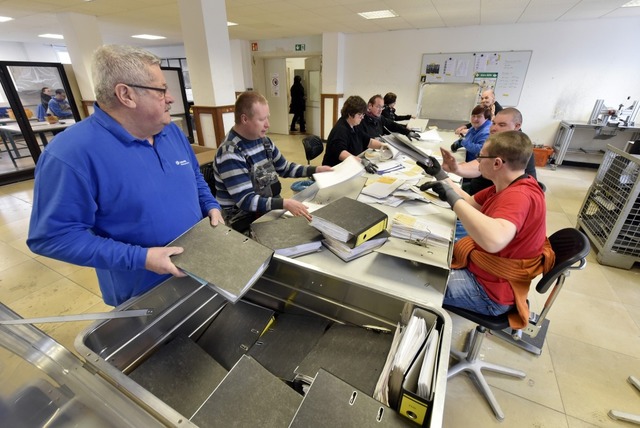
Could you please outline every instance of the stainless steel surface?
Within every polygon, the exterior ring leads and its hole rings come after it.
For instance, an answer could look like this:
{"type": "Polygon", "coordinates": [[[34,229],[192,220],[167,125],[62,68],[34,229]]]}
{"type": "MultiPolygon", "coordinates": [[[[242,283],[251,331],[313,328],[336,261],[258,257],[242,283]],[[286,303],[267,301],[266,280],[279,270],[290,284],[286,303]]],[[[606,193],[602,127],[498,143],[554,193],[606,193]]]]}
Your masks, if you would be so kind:
{"type": "MultiPolygon", "coordinates": [[[[142,388],[125,374],[141,362],[157,348],[179,333],[196,339],[213,318],[224,303],[209,287],[203,287],[188,278],[172,278],[144,295],[122,305],[119,309],[144,306],[155,307],[157,311],[155,316],[144,319],[114,319],[95,323],[76,338],[75,348],[87,359],[87,363],[111,382],[115,383],[146,407],[170,420],[179,416],[174,410],[142,388]]],[[[294,314],[316,314],[337,322],[363,326],[372,326],[384,329],[394,329],[399,321],[407,321],[416,300],[407,301],[394,295],[393,290],[383,293],[299,261],[275,256],[270,266],[263,276],[245,296],[245,300],[279,311],[294,314]]],[[[447,313],[436,305],[426,304],[421,306],[437,315],[442,320],[442,343],[438,368],[431,426],[441,426],[446,386],[446,374],[451,334],[451,321],[447,313]]]]}
{"type": "MultiPolygon", "coordinates": [[[[38,329],[30,325],[1,325],[0,330],[0,346],[20,357],[37,368],[51,380],[45,380],[35,378],[25,385],[11,397],[0,399],[4,417],[8,419],[2,421],[2,426],[12,426],[10,422],[12,417],[22,419],[20,409],[25,401],[31,404],[30,411],[32,417],[39,417],[38,426],[75,426],[116,427],[143,427],[164,426],[161,422],[132,401],[112,385],[85,368],[84,363],[68,350],[38,329]]],[[[0,304],[0,320],[18,319],[20,317],[4,305],[0,304]]]]}
{"type": "Polygon", "coordinates": [[[94,320],[100,320],[120,318],[137,317],[148,316],[153,314],[153,309],[141,309],[139,310],[117,311],[97,313],[91,313],[53,316],[34,318],[26,318],[11,320],[1,320],[0,325],[14,325],[31,324],[50,323],[94,320]]]}

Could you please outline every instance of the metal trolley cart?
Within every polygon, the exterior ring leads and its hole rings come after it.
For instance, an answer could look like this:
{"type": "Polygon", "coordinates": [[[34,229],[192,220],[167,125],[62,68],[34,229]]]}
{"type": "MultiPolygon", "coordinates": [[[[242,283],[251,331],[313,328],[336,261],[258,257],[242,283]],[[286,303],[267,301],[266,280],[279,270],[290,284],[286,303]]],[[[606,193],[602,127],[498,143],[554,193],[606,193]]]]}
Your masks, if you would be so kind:
{"type": "Polygon", "coordinates": [[[608,144],[602,163],[581,207],[577,222],[577,227],[586,233],[597,249],[597,261],[602,264],[622,268],[630,269],[636,261],[640,261],[640,156],[627,153],[608,144]]]}

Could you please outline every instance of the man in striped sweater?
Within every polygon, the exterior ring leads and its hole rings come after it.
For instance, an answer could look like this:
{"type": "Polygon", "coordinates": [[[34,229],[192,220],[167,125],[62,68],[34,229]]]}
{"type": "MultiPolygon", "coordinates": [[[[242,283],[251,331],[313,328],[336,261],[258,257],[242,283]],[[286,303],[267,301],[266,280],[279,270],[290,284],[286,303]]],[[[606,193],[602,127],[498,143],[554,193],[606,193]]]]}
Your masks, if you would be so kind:
{"type": "Polygon", "coordinates": [[[237,230],[243,232],[247,230],[250,223],[262,214],[275,209],[285,209],[295,216],[303,216],[310,221],[311,217],[305,205],[293,199],[285,199],[280,196],[281,187],[278,177],[311,177],[314,173],[332,170],[330,166],[306,166],[288,162],[273,143],[266,135],[269,126],[269,108],[267,100],[260,93],[248,91],[241,94],[235,104],[235,124],[217,151],[214,163],[214,174],[216,193],[216,198],[222,207],[227,223],[237,230]]]}

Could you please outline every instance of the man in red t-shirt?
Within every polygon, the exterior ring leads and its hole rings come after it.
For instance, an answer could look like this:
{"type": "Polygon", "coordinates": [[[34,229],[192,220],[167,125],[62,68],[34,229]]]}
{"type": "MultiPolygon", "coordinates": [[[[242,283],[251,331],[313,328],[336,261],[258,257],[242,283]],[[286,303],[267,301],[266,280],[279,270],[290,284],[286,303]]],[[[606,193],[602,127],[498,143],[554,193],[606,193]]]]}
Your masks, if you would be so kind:
{"type": "Polygon", "coordinates": [[[436,177],[438,181],[425,183],[420,190],[433,189],[444,200],[448,202],[468,232],[468,236],[455,243],[452,268],[443,304],[465,308],[487,315],[499,315],[511,310],[520,298],[519,311],[523,303],[526,310],[526,292],[531,279],[541,271],[544,261],[542,254],[548,248],[546,237],[546,207],[544,195],[536,180],[525,173],[525,168],[532,153],[532,143],[526,134],[514,130],[490,135],[477,158],[481,174],[495,184],[471,196],[452,183],[434,158],[432,167],[421,165],[427,173],[436,177]],[[516,281],[508,272],[518,272],[520,276],[516,281]],[[522,271],[526,271],[524,287],[522,287],[522,271]]]}

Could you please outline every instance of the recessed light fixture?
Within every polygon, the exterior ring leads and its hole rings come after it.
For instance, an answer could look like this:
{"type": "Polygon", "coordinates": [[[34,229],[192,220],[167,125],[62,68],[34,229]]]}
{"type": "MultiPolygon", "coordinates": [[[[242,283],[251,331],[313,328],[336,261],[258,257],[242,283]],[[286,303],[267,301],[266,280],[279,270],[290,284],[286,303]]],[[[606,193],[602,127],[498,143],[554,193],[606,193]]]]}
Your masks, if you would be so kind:
{"type": "Polygon", "coordinates": [[[46,38],[60,39],[64,39],[63,35],[57,34],[41,34],[37,36],[39,37],[46,38]]]}
{"type": "Polygon", "coordinates": [[[640,7],[640,0],[632,0],[622,5],[621,7],[640,7]]]}
{"type": "Polygon", "coordinates": [[[238,24],[234,22],[229,22],[228,20],[227,25],[228,27],[233,26],[239,25],[238,24]]]}
{"type": "Polygon", "coordinates": [[[397,17],[399,15],[392,10],[377,10],[379,11],[374,11],[358,13],[360,16],[366,19],[377,19],[397,17]]]}
{"type": "Polygon", "coordinates": [[[0,16],[0,22],[5,22],[13,20],[15,18],[0,16]]]}
{"type": "Polygon", "coordinates": [[[142,34],[138,35],[134,35],[130,37],[137,38],[151,40],[157,40],[164,39],[167,37],[161,36],[151,35],[145,34],[142,34]]]}

